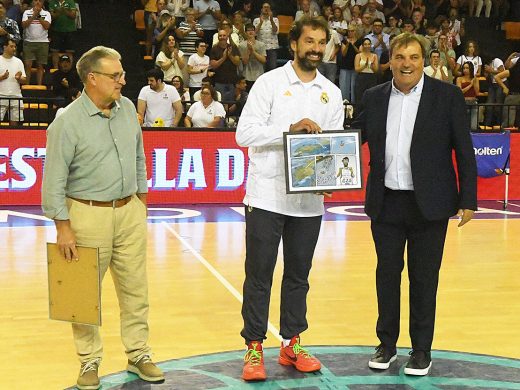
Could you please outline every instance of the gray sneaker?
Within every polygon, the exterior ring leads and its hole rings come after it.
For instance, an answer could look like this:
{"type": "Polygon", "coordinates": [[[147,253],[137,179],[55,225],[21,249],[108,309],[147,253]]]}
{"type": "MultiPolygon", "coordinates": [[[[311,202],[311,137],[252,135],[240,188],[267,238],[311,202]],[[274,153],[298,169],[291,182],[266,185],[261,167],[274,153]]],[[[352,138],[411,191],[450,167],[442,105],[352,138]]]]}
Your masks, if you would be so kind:
{"type": "Polygon", "coordinates": [[[81,390],[96,390],[100,388],[100,383],[98,375],[98,369],[101,359],[95,358],[82,363],[79,375],[77,381],[77,388],[81,390]]]}
{"type": "Polygon", "coordinates": [[[149,382],[157,382],[164,381],[165,377],[161,369],[156,366],[152,361],[149,355],[142,355],[134,361],[128,360],[127,371],[128,371],[137,375],[142,379],[149,382]]]}
{"type": "Polygon", "coordinates": [[[381,343],[376,349],[376,351],[369,361],[368,366],[374,369],[385,370],[389,368],[391,363],[395,361],[397,357],[396,347],[389,347],[381,343]]]}

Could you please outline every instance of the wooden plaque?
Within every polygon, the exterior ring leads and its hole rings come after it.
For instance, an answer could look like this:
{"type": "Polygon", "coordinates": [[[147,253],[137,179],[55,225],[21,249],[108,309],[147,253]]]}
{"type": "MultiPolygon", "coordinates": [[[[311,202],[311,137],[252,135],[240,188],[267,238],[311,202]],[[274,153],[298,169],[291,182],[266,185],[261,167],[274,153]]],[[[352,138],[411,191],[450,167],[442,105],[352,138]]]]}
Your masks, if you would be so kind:
{"type": "Polygon", "coordinates": [[[47,243],[48,278],[49,290],[49,319],[101,326],[101,285],[99,263],[99,248],[83,247],[78,247],[79,261],[73,260],[69,262],[60,254],[57,244],[47,243]]]}

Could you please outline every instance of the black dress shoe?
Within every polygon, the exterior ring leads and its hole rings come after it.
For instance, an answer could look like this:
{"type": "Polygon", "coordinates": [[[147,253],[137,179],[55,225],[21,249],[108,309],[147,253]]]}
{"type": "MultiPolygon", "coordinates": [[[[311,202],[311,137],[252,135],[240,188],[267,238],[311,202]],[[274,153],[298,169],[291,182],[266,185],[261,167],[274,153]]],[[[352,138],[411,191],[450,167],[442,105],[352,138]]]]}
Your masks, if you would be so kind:
{"type": "Polygon", "coordinates": [[[404,373],[408,375],[423,376],[428,374],[432,364],[431,356],[430,352],[422,351],[418,350],[414,350],[410,352],[410,358],[405,367],[404,373]]]}
{"type": "Polygon", "coordinates": [[[369,361],[368,366],[374,369],[384,370],[389,368],[391,363],[395,361],[397,357],[396,347],[389,347],[381,343],[376,349],[376,351],[369,361]]]}

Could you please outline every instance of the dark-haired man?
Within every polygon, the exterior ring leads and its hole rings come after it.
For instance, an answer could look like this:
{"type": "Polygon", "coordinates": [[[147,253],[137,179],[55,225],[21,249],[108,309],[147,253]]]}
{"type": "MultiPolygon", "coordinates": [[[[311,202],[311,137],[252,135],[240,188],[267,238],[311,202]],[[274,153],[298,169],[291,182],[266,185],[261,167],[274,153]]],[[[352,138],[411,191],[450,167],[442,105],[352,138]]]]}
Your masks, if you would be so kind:
{"type": "Polygon", "coordinates": [[[464,98],[458,87],[423,75],[426,39],[419,35],[404,32],[393,39],[390,48],[390,58],[393,80],[367,90],[362,99],[353,127],[362,129],[363,141],[367,141],[370,151],[370,171],[367,181],[365,211],[371,219],[371,227],[377,255],[376,283],[379,315],[376,330],[380,343],[368,366],[374,369],[387,369],[396,359],[396,346],[399,334],[401,273],[404,267],[404,251],[406,246],[410,294],[410,333],[412,352],[403,372],[408,375],[427,375],[432,364],[430,351],[433,339],[437,289],[443,250],[449,218],[457,213],[461,219],[459,228],[471,220],[477,207],[476,190],[476,164],[470,134],[464,98]],[[453,150],[456,156],[458,177],[455,172],[452,156],[453,150]]]}
{"type": "Polygon", "coordinates": [[[339,130],[343,128],[344,112],[340,90],[316,70],[322,61],[329,34],[329,25],[322,19],[304,17],[294,24],[289,36],[291,49],[294,53],[294,61],[289,61],[283,66],[260,76],[252,87],[238,124],[236,138],[239,145],[250,148],[248,154],[250,159],[246,195],[244,199],[246,224],[246,249],[244,293],[242,312],[244,327],[241,334],[247,344],[242,377],[246,381],[266,379],[263,358],[262,342],[266,338],[271,285],[280,239],[284,244],[284,273],[282,282],[280,316],[280,334],[283,339],[278,362],[283,365],[294,366],[298,371],[307,372],[318,371],[321,367],[320,362],[300,346],[300,334],[307,329],[306,310],[306,299],[309,286],[308,277],[324,211],[322,194],[287,194],[285,184],[283,133],[301,131],[309,133],[319,133],[323,130],[339,130]]]}
{"type": "Polygon", "coordinates": [[[141,118],[143,118],[143,125],[146,127],[178,127],[183,111],[183,109],[180,96],[176,88],[163,82],[164,74],[162,70],[155,68],[147,71],[147,81],[148,85],[143,87],[138,95],[137,111],[141,118]]]}
{"type": "Polygon", "coordinates": [[[73,88],[82,91],[82,83],[76,70],[72,66],[72,59],[68,55],[64,54],[59,57],[58,70],[52,74],[52,83],[51,85],[54,96],[64,99],[60,102],[60,106],[64,104],[66,99],[70,98],[70,90],[73,88]]]}
{"type": "MultiPolygon", "coordinates": [[[[15,98],[22,98],[21,85],[26,83],[26,77],[24,67],[22,61],[15,56],[16,52],[16,42],[10,38],[5,41],[3,48],[3,53],[0,57],[0,97],[15,98]]],[[[8,118],[10,126],[18,126],[23,119],[23,101],[20,99],[0,99],[0,121],[4,119],[6,112],[9,112],[8,118]]]]}

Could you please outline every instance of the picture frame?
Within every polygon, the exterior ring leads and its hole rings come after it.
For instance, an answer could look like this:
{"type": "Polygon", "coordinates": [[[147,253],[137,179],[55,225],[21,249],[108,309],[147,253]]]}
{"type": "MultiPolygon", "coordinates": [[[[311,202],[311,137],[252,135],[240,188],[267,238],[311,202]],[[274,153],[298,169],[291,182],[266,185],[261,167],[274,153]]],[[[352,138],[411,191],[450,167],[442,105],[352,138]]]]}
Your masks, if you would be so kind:
{"type": "Polygon", "coordinates": [[[348,190],[358,190],[362,188],[361,140],[361,131],[356,129],[325,131],[318,134],[287,132],[283,133],[286,182],[286,190],[287,194],[303,193],[330,192],[348,190]]]}

